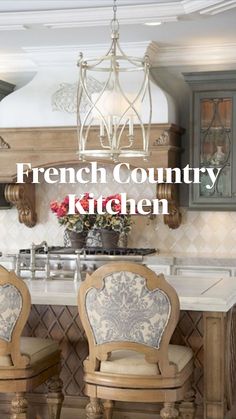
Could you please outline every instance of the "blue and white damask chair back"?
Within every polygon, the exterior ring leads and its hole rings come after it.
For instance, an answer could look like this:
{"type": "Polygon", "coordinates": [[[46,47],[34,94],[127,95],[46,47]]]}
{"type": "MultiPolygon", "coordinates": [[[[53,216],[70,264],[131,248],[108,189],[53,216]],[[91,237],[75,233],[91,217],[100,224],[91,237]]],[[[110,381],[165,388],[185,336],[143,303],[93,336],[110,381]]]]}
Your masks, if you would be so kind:
{"type": "Polygon", "coordinates": [[[0,265],[0,366],[5,365],[9,366],[9,364],[16,367],[22,367],[26,366],[28,362],[28,358],[20,354],[20,337],[30,312],[31,302],[29,291],[23,280],[17,277],[13,271],[10,272],[0,265]]]}
{"type": "Polygon", "coordinates": [[[144,353],[147,361],[158,364],[160,374],[167,376],[174,374],[174,368],[169,363],[167,354],[169,342],[179,319],[179,301],[176,292],[166,281],[163,275],[157,275],[146,267],[138,264],[121,262],[106,264],[97,270],[82,283],[79,292],[79,310],[81,318],[89,343],[89,358],[87,369],[99,369],[99,362],[107,359],[110,352],[123,349],[144,353]]]}

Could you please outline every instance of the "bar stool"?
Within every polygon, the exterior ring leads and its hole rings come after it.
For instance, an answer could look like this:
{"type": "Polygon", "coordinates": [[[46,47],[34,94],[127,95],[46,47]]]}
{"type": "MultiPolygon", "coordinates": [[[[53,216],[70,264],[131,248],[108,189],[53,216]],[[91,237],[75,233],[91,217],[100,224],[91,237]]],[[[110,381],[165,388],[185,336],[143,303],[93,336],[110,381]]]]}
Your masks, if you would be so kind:
{"type": "Polygon", "coordinates": [[[146,267],[136,263],[118,262],[104,265],[98,269],[81,284],[78,297],[78,306],[80,317],[88,339],[89,347],[89,355],[84,364],[85,393],[90,397],[90,401],[86,408],[87,419],[98,419],[102,418],[111,419],[114,401],[136,402],[144,402],[149,403],[160,402],[165,404],[160,413],[161,418],[170,419],[180,417],[184,419],[193,419],[195,415],[194,393],[191,386],[193,370],[193,354],[191,349],[185,346],[171,345],[169,343],[178,321],[180,308],[178,296],[162,275],[157,275],[146,267]],[[177,407],[174,402],[180,402],[177,407]],[[100,398],[104,401],[102,405],[100,398]]]}
{"type": "Polygon", "coordinates": [[[31,300],[27,285],[13,272],[9,272],[0,265],[0,392],[5,393],[16,393],[11,403],[11,419],[27,419],[27,402],[25,397],[25,393],[32,390],[41,384],[46,382],[48,389],[47,401],[49,410],[49,419],[59,419],[63,400],[62,387],[62,382],[59,377],[60,371],[60,351],[57,343],[52,340],[48,339],[25,337],[20,336],[28,318],[31,306],[31,300]]]}

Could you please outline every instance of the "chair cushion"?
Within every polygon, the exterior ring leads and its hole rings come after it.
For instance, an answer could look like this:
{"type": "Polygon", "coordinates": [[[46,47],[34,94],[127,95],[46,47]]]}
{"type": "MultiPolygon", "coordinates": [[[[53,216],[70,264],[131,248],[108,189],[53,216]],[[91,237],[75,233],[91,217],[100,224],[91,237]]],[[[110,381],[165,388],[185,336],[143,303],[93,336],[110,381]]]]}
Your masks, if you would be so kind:
{"type": "MultiPolygon", "coordinates": [[[[42,360],[48,356],[59,350],[58,343],[50,339],[46,339],[31,337],[21,337],[20,342],[20,351],[22,355],[28,355],[30,358],[30,365],[31,365],[42,360]]],[[[12,366],[11,360],[10,356],[0,356],[0,366],[3,367],[12,366]]]]}
{"type": "MultiPolygon", "coordinates": [[[[119,350],[117,351],[113,351],[109,360],[101,362],[100,371],[106,373],[122,374],[135,375],[158,375],[158,368],[156,364],[152,364],[147,362],[143,354],[128,350],[119,350]]],[[[193,353],[191,349],[187,347],[183,346],[175,345],[169,345],[168,351],[169,361],[177,366],[178,372],[182,370],[193,357],[193,353]]]]}

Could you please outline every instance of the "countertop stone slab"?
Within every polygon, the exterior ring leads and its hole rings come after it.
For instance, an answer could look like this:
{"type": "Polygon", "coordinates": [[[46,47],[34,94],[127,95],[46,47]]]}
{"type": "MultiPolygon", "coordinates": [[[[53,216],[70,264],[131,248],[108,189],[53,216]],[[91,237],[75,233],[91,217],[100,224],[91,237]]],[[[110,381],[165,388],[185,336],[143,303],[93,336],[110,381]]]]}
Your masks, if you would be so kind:
{"type": "Polygon", "coordinates": [[[219,257],[213,254],[186,254],[180,253],[174,254],[168,255],[170,254],[159,253],[161,254],[155,254],[148,256],[144,256],[144,263],[152,265],[169,265],[174,266],[172,265],[183,266],[197,266],[201,267],[208,266],[220,267],[224,266],[229,267],[236,267],[236,255],[234,256],[226,255],[222,255],[219,257]]]}
{"type": "MultiPolygon", "coordinates": [[[[217,276],[211,277],[186,277],[178,275],[171,276],[167,274],[166,278],[169,282],[177,291],[180,301],[181,310],[208,311],[214,311],[227,312],[236,302],[236,277],[229,277],[231,278],[217,276]]],[[[54,280],[27,280],[26,282],[29,288],[31,294],[32,304],[41,304],[69,306],[76,306],[78,290],[80,284],[72,281],[54,280]]]]}

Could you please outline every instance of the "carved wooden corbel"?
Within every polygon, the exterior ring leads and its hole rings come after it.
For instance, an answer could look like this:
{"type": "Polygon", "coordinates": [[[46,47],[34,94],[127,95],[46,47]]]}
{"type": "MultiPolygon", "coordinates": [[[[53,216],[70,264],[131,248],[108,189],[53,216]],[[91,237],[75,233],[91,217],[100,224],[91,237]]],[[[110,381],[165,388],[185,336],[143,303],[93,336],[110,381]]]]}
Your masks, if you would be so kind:
{"type": "Polygon", "coordinates": [[[0,150],[2,149],[6,150],[4,149],[10,149],[10,145],[0,136],[0,150]]]}
{"type": "Polygon", "coordinates": [[[164,215],[164,223],[170,227],[168,228],[174,229],[178,228],[181,224],[182,218],[179,208],[178,192],[177,185],[175,184],[170,184],[164,183],[162,184],[158,184],[157,187],[157,198],[160,199],[165,199],[168,201],[169,207],[169,213],[168,215],[164,215]]]}
{"type": "Polygon", "coordinates": [[[18,212],[19,222],[24,224],[28,227],[34,227],[36,223],[37,219],[37,215],[35,209],[35,185],[31,183],[24,184],[10,184],[6,185],[5,190],[5,199],[10,203],[16,206],[18,212]]]}

